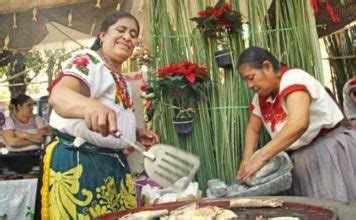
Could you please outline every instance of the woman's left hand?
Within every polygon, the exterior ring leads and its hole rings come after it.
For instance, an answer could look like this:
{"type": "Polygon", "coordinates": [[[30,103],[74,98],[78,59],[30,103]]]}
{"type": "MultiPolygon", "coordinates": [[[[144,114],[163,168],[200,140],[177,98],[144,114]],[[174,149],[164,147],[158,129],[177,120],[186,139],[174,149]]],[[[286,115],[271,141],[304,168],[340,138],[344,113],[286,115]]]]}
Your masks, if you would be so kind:
{"type": "Polygon", "coordinates": [[[238,174],[238,179],[243,180],[244,180],[250,177],[263,167],[268,161],[266,157],[262,157],[260,153],[258,153],[254,155],[248,163],[243,171],[238,174]]]}
{"type": "Polygon", "coordinates": [[[137,128],[136,132],[138,141],[144,145],[145,146],[151,146],[159,142],[159,136],[155,133],[154,132],[149,130],[145,128],[137,128]]]}

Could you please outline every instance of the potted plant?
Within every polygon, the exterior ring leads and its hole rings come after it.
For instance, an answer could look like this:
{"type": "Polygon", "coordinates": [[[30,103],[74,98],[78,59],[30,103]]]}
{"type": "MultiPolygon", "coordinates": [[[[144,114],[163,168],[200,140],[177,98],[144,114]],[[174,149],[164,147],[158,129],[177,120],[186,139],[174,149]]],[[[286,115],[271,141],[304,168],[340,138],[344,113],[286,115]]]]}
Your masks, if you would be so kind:
{"type": "Polygon", "coordinates": [[[176,115],[173,120],[177,133],[182,134],[186,134],[191,132],[192,130],[193,117],[194,111],[193,107],[197,100],[203,96],[205,92],[205,87],[204,83],[209,80],[209,74],[205,67],[198,66],[198,64],[187,61],[184,62],[164,67],[158,70],[157,75],[158,83],[159,87],[163,93],[172,98],[174,105],[173,107],[176,111],[176,115]]]}
{"type": "MultiPolygon", "coordinates": [[[[204,36],[209,37],[216,37],[220,39],[220,40],[230,34],[238,34],[238,31],[242,29],[241,14],[238,12],[232,9],[232,6],[223,0],[219,0],[214,7],[208,6],[203,10],[198,12],[198,17],[190,18],[197,23],[197,27],[204,36]]],[[[228,49],[222,47],[222,44],[219,44],[220,47],[218,51],[214,53],[218,67],[224,68],[232,66],[231,51],[228,49]]]]}
{"type": "Polygon", "coordinates": [[[192,114],[190,114],[195,112],[194,111],[191,107],[190,109],[193,110],[189,114],[189,110],[185,111],[181,111],[173,118],[173,122],[175,129],[178,134],[187,134],[192,132],[193,125],[193,121],[194,119],[192,114]]]}

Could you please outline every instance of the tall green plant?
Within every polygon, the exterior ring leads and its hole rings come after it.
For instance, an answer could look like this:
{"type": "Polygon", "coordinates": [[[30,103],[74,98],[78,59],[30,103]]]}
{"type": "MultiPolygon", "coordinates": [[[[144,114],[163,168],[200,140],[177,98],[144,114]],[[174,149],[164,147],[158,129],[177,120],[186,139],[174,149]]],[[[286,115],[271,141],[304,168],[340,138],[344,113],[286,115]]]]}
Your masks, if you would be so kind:
{"type": "MultiPolygon", "coordinates": [[[[202,189],[205,190],[207,181],[212,178],[219,178],[229,183],[234,180],[243,152],[246,126],[248,121],[249,113],[248,106],[251,101],[252,93],[238,75],[235,65],[238,56],[249,44],[268,48],[282,61],[292,66],[302,68],[321,79],[321,64],[314,19],[307,0],[287,1],[288,0],[276,1],[276,16],[274,30],[267,15],[267,7],[264,1],[248,1],[249,33],[249,40],[244,39],[242,31],[233,34],[222,33],[218,39],[211,36],[202,36],[194,23],[190,18],[197,16],[197,11],[192,12],[193,4],[199,10],[203,10],[207,6],[213,6],[218,1],[208,0],[151,0],[150,5],[151,27],[153,55],[155,58],[153,62],[153,70],[172,64],[188,60],[206,67],[210,73],[211,83],[207,88],[207,99],[202,99],[197,102],[195,107],[196,112],[193,131],[190,135],[178,136],[175,132],[172,122],[174,116],[173,101],[167,94],[161,94],[154,118],[154,129],[161,135],[161,140],[199,155],[202,163],[197,178],[202,189]],[[219,69],[215,63],[214,54],[218,49],[219,45],[223,45],[232,52],[233,67],[228,69],[219,69]],[[168,13],[170,8],[172,13],[168,13]]],[[[225,1],[230,3],[235,11],[239,9],[239,0],[225,1]]],[[[266,134],[262,136],[261,143],[265,143],[268,139],[266,134]]],[[[154,75],[151,83],[155,82],[154,75]]]]}
{"type": "MultiPolygon", "coordinates": [[[[168,14],[168,10],[167,1],[156,0],[150,2],[150,14],[153,25],[151,28],[153,47],[153,56],[156,58],[153,63],[154,70],[175,63],[179,63],[187,60],[204,65],[205,57],[196,51],[202,51],[202,45],[200,39],[199,33],[193,31],[189,18],[193,16],[190,10],[188,1],[180,1],[176,0],[168,1],[172,5],[173,11],[171,15],[168,14]],[[159,7],[159,11],[153,10],[159,7]]],[[[210,135],[211,128],[209,112],[203,109],[208,109],[208,99],[200,99],[196,102],[194,107],[196,111],[194,118],[193,131],[190,135],[178,136],[175,131],[172,121],[175,116],[175,108],[173,98],[167,94],[161,92],[160,100],[156,110],[154,121],[154,129],[160,134],[162,141],[184,149],[199,156],[201,160],[201,166],[197,175],[197,179],[202,189],[206,188],[207,179],[216,178],[216,170],[211,133],[210,135]]]]}
{"type": "Polygon", "coordinates": [[[356,52],[355,41],[356,29],[356,25],[354,25],[341,32],[325,37],[324,40],[328,54],[330,58],[329,61],[331,66],[332,82],[337,91],[338,99],[342,105],[343,99],[342,93],[343,87],[348,80],[356,75],[356,58],[355,56],[356,52]]]}
{"type": "Polygon", "coordinates": [[[320,49],[316,29],[315,17],[314,16],[311,9],[309,0],[294,0],[296,1],[283,0],[277,1],[273,1],[275,11],[269,11],[274,16],[269,16],[268,17],[268,12],[266,1],[248,1],[248,9],[250,45],[259,46],[269,49],[279,60],[291,66],[301,68],[314,76],[323,83],[323,74],[321,60],[320,49]],[[270,17],[272,17],[276,20],[270,20],[270,17]]]}

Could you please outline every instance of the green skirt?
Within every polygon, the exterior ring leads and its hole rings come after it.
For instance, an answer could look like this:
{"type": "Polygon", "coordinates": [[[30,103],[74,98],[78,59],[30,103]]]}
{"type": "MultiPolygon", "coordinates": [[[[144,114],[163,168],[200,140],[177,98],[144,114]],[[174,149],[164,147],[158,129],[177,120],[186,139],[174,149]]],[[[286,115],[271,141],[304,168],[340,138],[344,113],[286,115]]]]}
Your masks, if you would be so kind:
{"type": "Polygon", "coordinates": [[[85,144],[79,148],[72,147],[72,141],[62,139],[58,139],[47,147],[43,158],[42,177],[40,181],[40,211],[42,219],[91,219],[96,216],[103,214],[131,208],[137,207],[137,202],[135,196],[135,188],[133,179],[130,172],[126,158],[122,151],[114,150],[106,148],[99,148],[90,144],[85,144]]]}

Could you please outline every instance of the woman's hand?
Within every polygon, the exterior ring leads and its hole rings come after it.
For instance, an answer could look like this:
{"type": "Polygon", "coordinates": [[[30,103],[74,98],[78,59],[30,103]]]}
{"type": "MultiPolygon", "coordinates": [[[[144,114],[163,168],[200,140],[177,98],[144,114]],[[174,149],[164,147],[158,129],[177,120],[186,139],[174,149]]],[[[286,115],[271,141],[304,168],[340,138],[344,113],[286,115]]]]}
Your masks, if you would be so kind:
{"type": "Polygon", "coordinates": [[[155,133],[154,132],[149,130],[145,128],[137,128],[136,131],[138,141],[141,143],[146,147],[151,146],[159,142],[159,136],[155,133]]]}
{"type": "Polygon", "coordinates": [[[249,162],[251,158],[252,157],[244,157],[240,164],[239,169],[237,172],[236,177],[236,179],[240,179],[241,174],[242,174],[249,162]]]}
{"type": "Polygon", "coordinates": [[[241,172],[239,171],[238,175],[238,179],[243,180],[244,180],[250,177],[263,167],[268,161],[266,157],[261,156],[261,153],[257,153],[249,160],[241,172]]]}
{"type": "Polygon", "coordinates": [[[95,100],[91,100],[92,102],[91,104],[86,106],[83,111],[84,119],[88,128],[93,131],[99,132],[102,136],[106,137],[110,134],[114,134],[117,130],[116,112],[112,109],[104,104],[100,103],[100,102],[95,100]]]}

